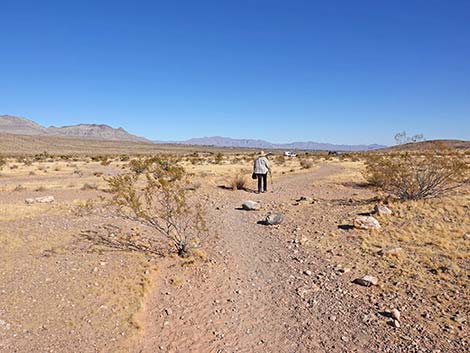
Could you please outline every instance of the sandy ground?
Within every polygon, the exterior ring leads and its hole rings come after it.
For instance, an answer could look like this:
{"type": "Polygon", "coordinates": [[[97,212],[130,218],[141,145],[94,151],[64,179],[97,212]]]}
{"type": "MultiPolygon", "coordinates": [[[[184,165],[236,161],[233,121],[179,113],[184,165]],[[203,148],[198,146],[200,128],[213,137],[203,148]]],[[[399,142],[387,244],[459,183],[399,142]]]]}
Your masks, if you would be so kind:
{"type": "Polygon", "coordinates": [[[397,284],[403,291],[387,286],[387,267],[365,266],[369,255],[359,250],[358,243],[362,231],[350,230],[347,225],[364,207],[374,207],[367,200],[375,196],[370,190],[344,185],[356,170],[346,163],[323,163],[310,170],[295,174],[276,175],[271,191],[265,194],[224,189],[225,177],[201,177],[202,185],[197,193],[206,211],[210,234],[204,246],[208,256],[206,261],[190,261],[172,256],[162,257],[118,250],[85,240],[83,231],[105,229],[108,225],[131,229],[135,226],[116,218],[98,204],[83,214],[76,213],[77,202],[108,196],[100,190],[80,190],[84,183],[100,183],[93,173],[116,174],[112,167],[80,165],[84,175],[77,179],[72,167],[44,175],[50,188],[42,192],[32,191],[45,180],[24,173],[15,177],[7,173],[0,181],[0,241],[1,250],[0,291],[0,352],[345,352],[465,352],[469,343],[468,313],[470,298],[467,274],[457,292],[441,293],[455,303],[465,321],[436,324],[437,310],[446,311],[447,307],[434,306],[422,293],[414,291],[410,283],[397,284]],[[25,206],[24,198],[52,194],[56,199],[55,204],[25,206]],[[284,223],[274,226],[258,224],[268,213],[284,213],[284,223]],[[379,277],[379,286],[361,287],[351,281],[368,274],[379,277]],[[395,308],[401,311],[400,328],[393,327],[384,311],[395,308]],[[239,206],[246,200],[258,201],[262,208],[257,211],[242,211],[239,206]],[[296,202],[302,196],[315,198],[315,202],[296,202]],[[26,185],[26,190],[14,191],[15,184],[26,185]]]}
{"type": "MultiPolygon", "coordinates": [[[[369,192],[340,187],[331,181],[331,177],[345,171],[339,166],[323,165],[314,172],[284,178],[275,182],[271,193],[259,195],[245,192],[219,191],[211,195],[210,217],[212,226],[218,235],[209,246],[211,260],[206,266],[198,267],[175,266],[173,261],[163,263],[161,273],[153,291],[146,299],[145,310],[140,317],[144,329],[131,345],[131,352],[396,352],[463,352],[467,342],[447,332],[426,331],[421,320],[415,322],[417,313],[407,307],[395,293],[382,291],[381,286],[365,288],[352,283],[354,279],[370,273],[345,260],[339,247],[335,252],[325,253],[317,246],[321,239],[334,233],[343,237],[347,231],[337,230],[345,217],[354,217],[354,207],[332,202],[338,199],[366,199],[372,196],[369,192]],[[275,226],[257,225],[269,212],[282,212],[286,218],[282,225],[275,226]],[[403,310],[400,329],[392,327],[383,311],[397,307],[403,310]],[[252,212],[240,210],[240,204],[249,198],[262,204],[261,210],[252,212]],[[320,200],[313,204],[298,204],[294,201],[302,196],[313,197],[320,200]],[[343,273],[342,268],[351,268],[349,272],[343,273]]],[[[383,274],[374,272],[379,278],[383,274]]]]}

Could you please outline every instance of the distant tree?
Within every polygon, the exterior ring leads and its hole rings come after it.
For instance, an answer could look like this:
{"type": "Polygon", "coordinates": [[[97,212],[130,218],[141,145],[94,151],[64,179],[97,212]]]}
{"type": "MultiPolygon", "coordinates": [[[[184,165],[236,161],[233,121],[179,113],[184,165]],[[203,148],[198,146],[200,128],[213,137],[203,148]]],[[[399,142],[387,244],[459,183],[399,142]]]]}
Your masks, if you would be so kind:
{"type": "Polygon", "coordinates": [[[394,138],[397,144],[399,145],[409,143],[414,143],[422,141],[426,140],[425,139],[423,134],[417,134],[412,136],[408,136],[408,134],[404,131],[396,134],[395,134],[394,138]]]}

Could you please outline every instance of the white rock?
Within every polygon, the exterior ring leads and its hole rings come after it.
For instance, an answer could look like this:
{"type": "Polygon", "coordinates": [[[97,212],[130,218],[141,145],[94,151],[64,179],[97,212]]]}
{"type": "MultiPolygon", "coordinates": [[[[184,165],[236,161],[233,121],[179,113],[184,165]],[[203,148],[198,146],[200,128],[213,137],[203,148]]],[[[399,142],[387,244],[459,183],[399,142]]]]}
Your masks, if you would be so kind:
{"type": "Polygon", "coordinates": [[[394,319],[398,321],[400,320],[401,315],[398,309],[397,310],[396,308],[391,311],[391,317],[394,319]]]}
{"type": "Polygon", "coordinates": [[[379,204],[377,204],[374,209],[375,213],[379,215],[392,215],[393,212],[387,206],[379,204]]]}
{"type": "Polygon", "coordinates": [[[381,228],[380,224],[377,219],[371,216],[357,216],[354,220],[353,224],[355,228],[368,230],[371,229],[379,229],[381,228]]]}
{"type": "Polygon", "coordinates": [[[360,285],[368,287],[371,286],[376,285],[378,284],[378,280],[376,277],[369,275],[364,276],[364,277],[356,279],[354,282],[360,285]]]}
{"type": "Polygon", "coordinates": [[[12,326],[8,323],[0,319],[0,328],[7,330],[9,330],[11,327],[12,326]]]}
{"type": "Polygon", "coordinates": [[[398,256],[402,253],[403,249],[401,247],[395,246],[393,247],[388,247],[381,249],[378,253],[379,255],[386,256],[398,256]]]}
{"type": "Polygon", "coordinates": [[[242,204],[242,208],[245,210],[258,210],[260,207],[259,203],[256,203],[258,202],[248,200],[242,204]]]}
{"type": "Polygon", "coordinates": [[[28,204],[41,203],[51,203],[55,201],[55,200],[54,196],[42,196],[44,197],[29,198],[24,201],[28,204]]]}
{"type": "Polygon", "coordinates": [[[276,214],[268,215],[265,220],[264,223],[267,225],[276,225],[281,224],[284,218],[283,214],[279,213],[276,214]]]}

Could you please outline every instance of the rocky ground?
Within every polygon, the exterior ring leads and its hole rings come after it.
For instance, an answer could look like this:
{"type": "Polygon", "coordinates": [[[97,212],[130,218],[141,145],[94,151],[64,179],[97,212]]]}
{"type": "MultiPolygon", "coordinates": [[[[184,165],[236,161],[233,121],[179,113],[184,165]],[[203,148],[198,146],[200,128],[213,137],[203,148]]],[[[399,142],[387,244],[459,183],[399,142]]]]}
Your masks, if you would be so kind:
{"type": "MultiPolygon", "coordinates": [[[[106,197],[106,193],[96,190],[13,191],[5,178],[5,190],[0,195],[0,245],[2,249],[0,277],[0,352],[325,352],[465,352],[469,343],[468,314],[470,298],[467,275],[456,292],[441,293],[439,301],[460,299],[458,316],[452,308],[453,322],[436,322],[437,311],[449,310],[413,286],[411,280],[389,286],[391,268],[367,265],[370,255],[360,249],[358,242],[362,234],[381,236],[380,231],[353,229],[353,220],[366,209],[373,210],[375,193],[367,189],[354,187],[338,181],[349,179],[347,164],[324,163],[307,172],[276,177],[269,193],[256,194],[250,190],[233,191],[222,187],[217,178],[204,178],[197,193],[206,210],[210,234],[205,242],[206,260],[194,260],[124,251],[84,236],[114,226],[133,230],[135,225],[121,221],[98,205],[83,207],[77,212],[76,201],[106,197]],[[51,203],[26,205],[24,200],[51,194],[56,199],[51,203]],[[269,214],[283,214],[283,221],[276,226],[262,223],[269,214]],[[368,275],[377,278],[377,284],[365,287],[354,281],[368,275]],[[249,199],[259,204],[258,210],[248,211],[241,207],[249,199]]],[[[48,183],[57,182],[49,176],[48,183]]]]}
{"type": "MultiPolygon", "coordinates": [[[[329,178],[341,172],[341,167],[324,165],[314,172],[284,178],[276,182],[269,193],[259,195],[242,191],[219,191],[208,194],[211,225],[218,235],[208,243],[209,261],[205,266],[177,266],[174,261],[164,261],[153,291],[146,299],[145,309],[140,318],[144,330],[132,343],[130,352],[387,352],[461,352],[466,350],[468,328],[463,328],[458,335],[442,330],[426,330],[426,321],[410,303],[420,299],[403,297],[396,293],[384,291],[379,271],[358,267],[343,256],[341,247],[325,253],[319,246],[321,240],[335,232],[345,237],[349,227],[342,227],[345,218],[353,221],[358,208],[347,203],[348,199],[367,200],[373,196],[369,191],[340,187],[329,178]],[[269,226],[257,223],[269,214],[281,212],[285,220],[279,225],[269,226]],[[377,276],[378,285],[367,287],[356,284],[354,280],[367,275],[377,276]],[[260,204],[260,210],[248,211],[239,208],[248,198],[260,204]]],[[[462,298],[469,299],[467,291],[462,298]]]]}

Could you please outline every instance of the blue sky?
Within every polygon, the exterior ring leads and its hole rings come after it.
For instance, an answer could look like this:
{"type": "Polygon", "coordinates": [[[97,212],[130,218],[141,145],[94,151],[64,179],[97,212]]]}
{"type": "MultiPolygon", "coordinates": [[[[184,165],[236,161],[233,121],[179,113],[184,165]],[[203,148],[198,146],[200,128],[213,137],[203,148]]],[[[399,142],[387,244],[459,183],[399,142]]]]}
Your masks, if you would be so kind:
{"type": "Polygon", "coordinates": [[[395,132],[423,133],[426,138],[451,138],[470,139],[470,1],[435,0],[299,1],[294,0],[102,1],[44,1],[0,0],[2,27],[0,34],[0,113],[24,116],[44,125],[66,125],[78,123],[106,123],[152,139],[175,140],[212,135],[265,139],[275,142],[284,142],[308,140],[337,143],[392,143],[395,132]]]}

